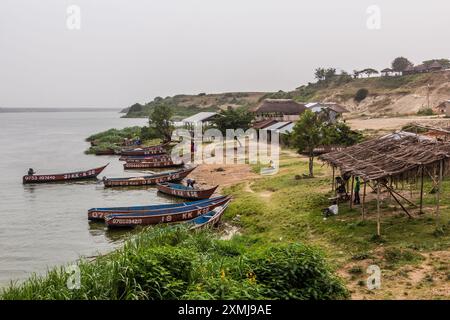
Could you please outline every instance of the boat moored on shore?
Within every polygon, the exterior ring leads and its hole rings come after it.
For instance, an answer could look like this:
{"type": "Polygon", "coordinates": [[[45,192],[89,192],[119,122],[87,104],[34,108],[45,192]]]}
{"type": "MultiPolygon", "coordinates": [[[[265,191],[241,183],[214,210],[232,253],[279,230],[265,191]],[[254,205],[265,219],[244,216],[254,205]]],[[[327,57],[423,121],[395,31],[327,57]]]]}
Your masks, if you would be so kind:
{"type": "Polygon", "coordinates": [[[84,171],[73,172],[69,173],[56,174],[38,175],[32,174],[34,175],[27,175],[23,177],[23,184],[42,183],[61,182],[78,180],[93,179],[97,177],[108,165],[108,164],[104,166],[97,168],[84,171]]]}

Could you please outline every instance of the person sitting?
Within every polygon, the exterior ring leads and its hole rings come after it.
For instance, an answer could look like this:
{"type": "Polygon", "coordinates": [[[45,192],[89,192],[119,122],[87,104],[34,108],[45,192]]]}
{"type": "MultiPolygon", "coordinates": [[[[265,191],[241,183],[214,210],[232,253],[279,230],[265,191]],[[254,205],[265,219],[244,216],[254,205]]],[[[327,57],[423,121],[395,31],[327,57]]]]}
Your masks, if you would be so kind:
{"type": "Polygon", "coordinates": [[[29,177],[30,176],[35,174],[35,171],[32,169],[34,168],[29,168],[28,173],[29,177]]]}
{"type": "Polygon", "coordinates": [[[338,213],[338,206],[337,201],[333,201],[332,205],[327,208],[323,210],[323,214],[325,218],[333,215],[337,215],[338,213]]]}

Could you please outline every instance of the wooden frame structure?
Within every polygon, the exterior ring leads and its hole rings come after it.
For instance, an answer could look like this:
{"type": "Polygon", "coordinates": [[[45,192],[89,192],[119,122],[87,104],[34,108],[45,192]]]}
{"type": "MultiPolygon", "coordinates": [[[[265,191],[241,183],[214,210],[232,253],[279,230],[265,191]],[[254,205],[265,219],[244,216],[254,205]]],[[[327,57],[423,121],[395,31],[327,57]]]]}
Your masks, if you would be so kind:
{"type": "Polygon", "coordinates": [[[448,164],[450,160],[450,143],[438,141],[432,138],[407,132],[398,132],[352,146],[340,151],[332,152],[319,156],[320,159],[333,167],[333,180],[336,168],[340,169],[341,175],[351,176],[352,186],[350,204],[351,209],[353,198],[353,185],[354,177],[360,177],[363,181],[363,191],[361,208],[363,220],[367,212],[365,206],[367,184],[377,195],[377,234],[381,236],[380,205],[380,193],[383,188],[389,193],[390,197],[397,202],[410,219],[412,216],[408,210],[401,202],[402,200],[415,207],[414,203],[396,191],[393,186],[393,180],[396,186],[400,180],[403,186],[404,181],[417,181],[417,176],[420,176],[420,201],[419,212],[423,213],[424,174],[429,175],[436,191],[436,222],[439,226],[440,194],[443,176],[447,173],[448,164]]]}

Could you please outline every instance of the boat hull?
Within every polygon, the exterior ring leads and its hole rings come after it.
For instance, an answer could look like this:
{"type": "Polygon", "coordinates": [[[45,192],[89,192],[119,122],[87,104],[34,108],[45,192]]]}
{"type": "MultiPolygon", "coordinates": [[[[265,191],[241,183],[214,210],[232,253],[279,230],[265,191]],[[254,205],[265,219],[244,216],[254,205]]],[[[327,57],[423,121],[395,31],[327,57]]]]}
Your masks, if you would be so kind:
{"type": "Polygon", "coordinates": [[[118,159],[121,161],[125,161],[126,163],[130,163],[149,162],[155,162],[171,160],[171,156],[167,154],[157,154],[159,155],[145,156],[122,156],[118,159]]]}
{"type": "Polygon", "coordinates": [[[44,183],[61,182],[79,180],[93,179],[97,177],[108,165],[102,167],[89,170],[69,173],[49,175],[28,175],[23,177],[23,184],[44,183]]]}
{"type": "Polygon", "coordinates": [[[167,153],[166,148],[166,144],[161,144],[163,145],[159,145],[150,147],[141,148],[129,149],[124,149],[121,151],[121,155],[124,156],[145,156],[150,155],[165,154],[167,153]]]}
{"type": "Polygon", "coordinates": [[[88,219],[92,221],[103,221],[107,215],[116,214],[162,214],[170,213],[182,209],[186,210],[198,208],[202,208],[210,202],[222,200],[226,197],[222,196],[217,198],[191,202],[176,204],[154,205],[147,206],[129,207],[96,208],[88,209],[88,219]]]}
{"type": "Polygon", "coordinates": [[[167,194],[177,197],[188,199],[207,199],[211,197],[214,193],[218,187],[218,186],[208,189],[201,190],[197,189],[192,189],[182,186],[183,188],[179,185],[168,183],[158,183],[157,186],[158,191],[167,194]]]}
{"type": "Polygon", "coordinates": [[[196,167],[189,169],[169,172],[165,173],[157,174],[149,176],[128,178],[104,179],[104,183],[105,187],[126,187],[135,186],[154,185],[158,183],[168,182],[175,181],[180,181],[190,174],[196,167]]]}
{"type": "Polygon", "coordinates": [[[175,163],[171,160],[167,160],[165,161],[161,161],[141,162],[126,163],[123,165],[125,170],[129,170],[135,169],[156,168],[177,167],[185,166],[184,165],[184,163],[175,163]]]}
{"type": "Polygon", "coordinates": [[[216,226],[219,222],[225,211],[231,201],[231,198],[230,200],[222,205],[215,208],[211,211],[207,213],[187,222],[187,223],[191,225],[190,228],[191,230],[202,229],[216,226]]]}
{"type": "Polygon", "coordinates": [[[173,223],[191,220],[201,215],[208,213],[217,207],[222,206],[230,200],[230,197],[226,197],[221,200],[209,202],[208,204],[201,207],[197,207],[186,210],[181,208],[178,212],[174,212],[163,214],[127,214],[123,215],[117,214],[113,214],[105,216],[105,222],[108,228],[119,228],[151,225],[167,223],[173,223]]]}

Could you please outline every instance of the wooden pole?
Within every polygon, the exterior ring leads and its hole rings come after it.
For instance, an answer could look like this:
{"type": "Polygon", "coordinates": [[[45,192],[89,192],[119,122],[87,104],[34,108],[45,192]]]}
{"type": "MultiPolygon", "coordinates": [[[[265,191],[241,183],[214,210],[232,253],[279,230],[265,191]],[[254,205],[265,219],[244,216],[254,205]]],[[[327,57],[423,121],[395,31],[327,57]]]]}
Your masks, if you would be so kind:
{"type": "Polygon", "coordinates": [[[335,194],[336,196],[336,194],[335,189],[336,191],[335,184],[335,168],[336,167],[332,166],[332,192],[334,192],[335,194]]]}
{"type": "Polygon", "coordinates": [[[439,172],[438,189],[436,194],[437,198],[436,219],[436,227],[438,228],[440,224],[440,197],[442,185],[443,173],[443,160],[441,160],[440,163],[439,168],[439,172]]]}
{"type": "Polygon", "coordinates": [[[352,175],[351,191],[350,202],[350,209],[352,209],[353,205],[353,201],[354,185],[354,176],[352,175]]]}
{"type": "Polygon", "coordinates": [[[420,209],[419,214],[422,214],[423,212],[423,196],[424,180],[424,168],[422,165],[421,170],[421,179],[420,196],[420,209]]]}
{"type": "Polygon", "coordinates": [[[377,190],[377,235],[380,236],[381,236],[381,232],[380,217],[380,184],[378,181],[377,190]]]}
{"type": "Polygon", "coordinates": [[[361,205],[362,213],[362,220],[366,219],[365,218],[365,204],[366,192],[366,188],[367,184],[368,183],[364,182],[363,192],[362,207],[361,205]]]}

